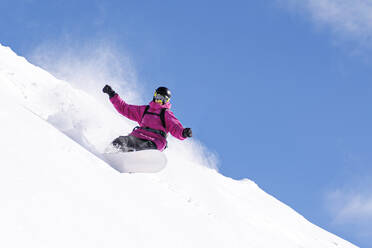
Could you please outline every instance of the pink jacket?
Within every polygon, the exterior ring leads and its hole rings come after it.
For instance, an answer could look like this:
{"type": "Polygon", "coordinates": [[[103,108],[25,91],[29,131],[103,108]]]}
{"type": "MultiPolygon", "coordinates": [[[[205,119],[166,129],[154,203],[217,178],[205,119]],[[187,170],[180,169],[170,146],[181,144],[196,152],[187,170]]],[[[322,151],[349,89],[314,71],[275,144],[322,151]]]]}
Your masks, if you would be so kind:
{"type": "MultiPolygon", "coordinates": [[[[165,105],[161,105],[152,101],[150,102],[148,112],[156,113],[159,114],[163,108],[168,109],[164,114],[165,119],[166,129],[164,129],[160,117],[161,116],[149,114],[143,115],[147,105],[140,106],[127,104],[124,100],[123,101],[117,93],[114,97],[110,98],[110,100],[118,112],[123,115],[129,119],[137,122],[140,127],[147,127],[158,130],[162,130],[166,133],[170,132],[173,136],[181,140],[186,139],[182,135],[184,128],[180,122],[169,109],[171,109],[171,103],[166,103],[165,105]]],[[[138,138],[149,140],[153,141],[157,146],[158,150],[163,151],[165,148],[167,143],[166,138],[159,134],[148,131],[141,129],[135,129],[130,135],[134,136],[138,138]]]]}

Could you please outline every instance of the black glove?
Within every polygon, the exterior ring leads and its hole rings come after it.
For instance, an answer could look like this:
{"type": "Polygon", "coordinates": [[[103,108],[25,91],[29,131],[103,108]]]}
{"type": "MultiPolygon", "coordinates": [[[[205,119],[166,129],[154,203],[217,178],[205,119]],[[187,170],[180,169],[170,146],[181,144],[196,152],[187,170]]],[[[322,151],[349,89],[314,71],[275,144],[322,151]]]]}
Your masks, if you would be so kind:
{"type": "Polygon", "coordinates": [[[114,97],[116,94],[117,93],[113,90],[112,89],[109,85],[105,85],[102,91],[107,94],[108,94],[110,98],[114,97]]]}
{"type": "Polygon", "coordinates": [[[182,135],[184,138],[191,137],[192,137],[192,132],[191,128],[185,128],[182,133],[182,135]]]}

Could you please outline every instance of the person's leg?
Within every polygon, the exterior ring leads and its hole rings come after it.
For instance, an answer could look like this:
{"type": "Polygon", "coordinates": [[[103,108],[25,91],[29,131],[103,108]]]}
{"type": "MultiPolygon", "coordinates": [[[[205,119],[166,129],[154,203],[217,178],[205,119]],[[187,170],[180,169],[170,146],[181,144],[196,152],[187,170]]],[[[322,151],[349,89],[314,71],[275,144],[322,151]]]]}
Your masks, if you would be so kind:
{"type": "Polygon", "coordinates": [[[135,142],[135,147],[136,151],[147,150],[152,150],[150,149],[157,150],[157,147],[155,143],[149,140],[141,139],[138,138],[133,136],[129,136],[132,137],[134,144],[135,142]]]}
{"type": "Polygon", "coordinates": [[[140,139],[136,137],[132,136],[121,136],[117,138],[112,142],[113,146],[114,146],[124,152],[130,152],[144,150],[153,149],[157,149],[157,148],[154,142],[148,140],[140,139]]]}
{"type": "Polygon", "coordinates": [[[135,151],[135,147],[134,149],[132,142],[130,142],[130,140],[129,136],[121,136],[117,138],[116,138],[112,143],[113,146],[120,150],[124,152],[128,152],[135,151]]]}

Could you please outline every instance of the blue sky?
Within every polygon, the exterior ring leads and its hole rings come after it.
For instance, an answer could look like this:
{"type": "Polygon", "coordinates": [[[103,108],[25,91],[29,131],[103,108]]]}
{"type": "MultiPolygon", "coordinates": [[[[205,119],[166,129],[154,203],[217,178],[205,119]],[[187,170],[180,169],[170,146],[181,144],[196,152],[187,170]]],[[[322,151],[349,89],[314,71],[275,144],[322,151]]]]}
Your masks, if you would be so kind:
{"type": "Polygon", "coordinates": [[[0,42],[36,63],[35,54],[43,47],[52,47],[62,54],[65,48],[77,51],[91,49],[96,44],[112,45],[118,56],[128,57],[144,95],[151,95],[160,82],[167,82],[173,93],[173,109],[184,125],[192,127],[196,138],[219,155],[221,174],[238,179],[250,178],[266,191],[288,204],[312,222],[362,247],[372,247],[372,229],[368,224],[372,219],[372,153],[372,122],[370,107],[372,103],[371,66],[371,46],[368,42],[372,36],[372,26],[369,15],[372,9],[371,1],[349,0],[322,0],[202,1],[148,1],[141,3],[137,1],[6,1],[2,1],[0,20],[0,42]]]}

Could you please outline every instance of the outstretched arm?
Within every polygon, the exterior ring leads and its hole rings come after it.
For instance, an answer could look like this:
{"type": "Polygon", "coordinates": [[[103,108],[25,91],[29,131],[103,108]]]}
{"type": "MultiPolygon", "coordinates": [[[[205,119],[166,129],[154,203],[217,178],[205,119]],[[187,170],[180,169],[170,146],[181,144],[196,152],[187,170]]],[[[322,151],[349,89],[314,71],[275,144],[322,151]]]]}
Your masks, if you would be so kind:
{"type": "Polygon", "coordinates": [[[112,89],[109,85],[107,85],[103,88],[103,92],[108,94],[110,98],[111,103],[112,103],[117,111],[129,119],[138,122],[142,121],[141,120],[141,107],[137,105],[130,105],[120,98],[120,96],[116,93],[112,89]]]}
{"type": "Polygon", "coordinates": [[[174,115],[171,111],[166,111],[165,115],[166,125],[169,132],[175,137],[181,140],[183,140],[187,138],[188,137],[192,137],[192,133],[191,128],[183,128],[182,124],[180,122],[174,115]]]}

